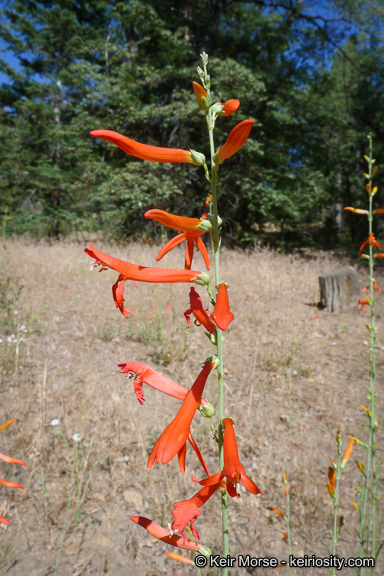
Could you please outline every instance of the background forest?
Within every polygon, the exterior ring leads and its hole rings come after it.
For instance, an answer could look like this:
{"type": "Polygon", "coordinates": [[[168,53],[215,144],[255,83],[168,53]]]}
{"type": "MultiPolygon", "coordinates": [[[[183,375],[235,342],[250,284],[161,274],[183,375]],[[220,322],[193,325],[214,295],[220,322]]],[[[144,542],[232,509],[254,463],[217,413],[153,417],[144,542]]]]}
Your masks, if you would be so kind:
{"type": "MultiPolygon", "coordinates": [[[[279,241],[290,247],[321,243],[324,248],[351,239],[356,242],[366,235],[356,227],[360,220],[343,214],[343,206],[365,206],[363,174],[368,132],[373,133],[375,156],[380,166],[384,161],[384,9],[380,0],[333,0],[316,2],[309,0],[188,0],[180,1],[156,0],[90,0],[81,3],[74,0],[10,0],[0,9],[0,35],[2,42],[0,105],[0,216],[4,234],[15,233],[41,237],[101,231],[109,238],[144,237],[144,212],[152,207],[191,216],[201,216],[208,191],[203,171],[185,165],[149,164],[128,156],[111,144],[89,137],[90,130],[110,129],[147,144],[206,152],[203,114],[198,114],[191,84],[201,51],[209,53],[216,99],[222,102],[234,97],[241,101],[239,112],[225,123],[222,140],[232,127],[247,117],[255,120],[255,126],[242,154],[231,159],[221,181],[221,211],[225,216],[225,233],[236,244],[279,241]]],[[[159,231],[154,221],[149,228],[154,237],[159,231]]],[[[377,184],[382,190],[384,177],[378,173],[377,184]]]]}

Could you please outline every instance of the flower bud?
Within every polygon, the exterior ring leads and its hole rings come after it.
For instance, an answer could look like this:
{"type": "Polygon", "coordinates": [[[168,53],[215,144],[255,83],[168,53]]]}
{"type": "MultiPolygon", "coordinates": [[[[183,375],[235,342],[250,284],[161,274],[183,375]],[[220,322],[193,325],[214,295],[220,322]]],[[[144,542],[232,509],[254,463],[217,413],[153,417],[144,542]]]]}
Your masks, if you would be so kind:
{"type": "Polygon", "coordinates": [[[278,515],[283,518],[284,518],[284,514],[276,507],[271,507],[272,510],[278,515]]]}
{"type": "Polygon", "coordinates": [[[212,229],[212,224],[210,220],[206,218],[202,218],[204,219],[201,219],[200,223],[198,226],[198,228],[199,230],[208,231],[212,229]]]}
{"type": "Polygon", "coordinates": [[[341,469],[344,469],[352,453],[354,443],[352,439],[350,439],[345,449],[341,464],[341,469]]]}
{"type": "Polygon", "coordinates": [[[215,410],[212,404],[210,404],[207,400],[207,404],[203,406],[203,405],[200,404],[198,408],[200,412],[203,416],[207,418],[211,418],[213,415],[215,411],[215,410]]]}
{"type": "Polygon", "coordinates": [[[207,547],[202,545],[199,545],[198,550],[199,554],[203,555],[208,558],[212,555],[212,551],[207,547]]]}
{"type": "Polygon", "coordinates": [[[197,284],[202,285],[200,286],[208,285],[210,281],[210,276],[206,273],[202,273],[198,275],[197,276],[193,281],[192,279],[192,281],[197,284]]]}
{"type": "Polygon", "coordinates": [[[201,109],[202,108],[206,112],[209,108],[209,100],[208,95],[205,89],[199,84],[195,82],[192,82],[193,87],[196,99],[201,109]]]}
{"type": "Polygon", "coordinates": [[[328,482],[327,485],[328,490],[329,494],[333,500],[335,497],[335,490],[331,483],[328,482]]]}
{"type": "Polygon", "coordinates": [[[219,364],[219,360],[217,356],[215,355],[213,355],[205,359],[204,365],[205,364],[215,363],[213,364],[215,364],[212,370],[216,369],[219,364]]]}
{"type": "Polygon", "coordinates": [[[191,149],[190,151],[191,153],[191,160],[194,165],[201,166],[205,164],[205,158],[204,154],[196,152],[196,151],[191,149]]]}
{"type": "MultiPolygon", "coordinates": [[[[211,223],[213,227],[214,218],[213,214],[208,214],[208,219],[211,223]]],[[[222,224],[222,220],[219,215],[218,218],[218,227],[220,228],[222,224]]]]}
{"type": "Polygon", "coordinates": [[[204,78],[204,72],[199,65],[198,67],[197,65],[197,73],[200,79],[204,78]]]}
{"type": "Polygon", "coordinates": [[[348,437],[352,439],[357,445],[365,446],[365,444],[355,437],[354,437],[350,435],[348,437]]]}
{"type": "Polygon", "coordinates": [[[362,209],[358,209],[351,207],[345,207],[344,210],[350,211],[359,214],[368,214],[368,211],[362,209]]]}
{"type": "Polygon", "coordinates": [[[223,112],[224,108],[224,107],[219,101],[211,106],[211,110],[214,115],[217,116],[219,115],[223,112]]]}

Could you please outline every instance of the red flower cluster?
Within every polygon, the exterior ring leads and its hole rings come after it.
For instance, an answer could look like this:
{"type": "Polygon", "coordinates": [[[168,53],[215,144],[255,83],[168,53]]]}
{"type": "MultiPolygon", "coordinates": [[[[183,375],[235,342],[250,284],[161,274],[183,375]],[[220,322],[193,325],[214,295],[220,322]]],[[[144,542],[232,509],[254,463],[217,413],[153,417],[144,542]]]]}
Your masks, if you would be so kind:
{"type": "MultiPolygon", "coordinates": [[[[186,451],[188,441],[198,458],[207,477],[199,483],[203,486],[191,499],[174,503],[171,534],[150,520],[139,516],[130,518],[159,539],[176,547],[197,551],[199,547],[197,543],[187,539],[185,531],[188,524],[195,539],[200,538],[193,524],[201,514],[200,509],[219,488],[226,490],[231,497],[238,496],[237,486],[241,482],[252,495],[261,493],[255,483],[246,475],[244,466],[240,463],[232,419],[224,417],[224,469],[211,476],[202,454],[191,433],[191,425],[198,409],[207,417],[211,417],[214,411],[213,407],[202,397],[208,377],[218,364],[217,356],[211,356],[205,360],[204,364],[192,387],[188,390],[145,364],[129,362],[119,364],[120,372],[133,379],[134,392],[140,404],[144,404],[143,383],[182,402],[180,409],[156,441],[148,460],[147,468],[151,468],[155,462],[166,465],[177,455],[181,472],[185,472],[186,451]]],[[[209,256],[202,237],[207,232],[213,237],[212,216],[204,214],[199,218],[191,218],[174,215],[159,209],[150,209],[145,213],[145,217],[178,232],[158,253],[156,261],[160,260],[171,250],[185,241],[186,245],[184,268],[176,269],[149,268],[126,262],[96,249],[92,243],[84,251],[95,260],[91,267],[105,270],[109,268],[120,274],[112,287],[113,298],[116,306],[126,318],[133,312],[125,307],[124,294],[125,281],[164,283],[195,283],[205,287],[211,280],[206,272],[191,270],[195,246],[200,252],[208,272],[210,268],[209,256]]],[[[137,158],[154,162],[188,163],[203,167],[208,174],[204,155],[193,150],[170,149],[142,144],[118,133],[108,130],[95,130],[91,135],[108,141],[116,145],[128,154],[137,158]]],[[[185,313],[189,328],[191,322],[190,315],[194,316],[196,324],[202,324],[215,343],[217,330],[226,330],[234,318],[229,306],[228,287],[225,282],[218,282],[214,298],[208,289],[209,297],[215,308],[211,311],[205,309],[200,296],[193,286],[189,290],[190,307],[185,313]]],[[[254,120],[243,120],[231,131],[226,142],[218,150],[214,158],[215,164],[219,164],[236,153],[245,143],[253,126],[254,120]]],[[[194,82],[193,87],[199,106],[207,113],[212,108],[210,117],[213,122],[219,116],[228,116],[237,111],[240,104],[238,100],[229,100],[223,104],[217,103],[211,108],[209,90],[194,82]]]]}
{"type": "Polygon", "coordinates": [[[201,219],[176,216],[160,210],[153,209],[146,212],[144,215],[147,219],[152,219],[168,227],[183,232],[170,241],[166,245],[159,253],[156,258],[156,261],[161,260],[164,255],[184,241],[187,242],[185,257],[185,269],[190,270],[192,262],[194,250],[194,244],[196,244],[202,255],[208,271],[210,268],[209,257],[204,243],[200,237],[202,235],[212,227],[210,223],[204,215],[201,219]]]}
{"type": "Polygon", "coordinates": [[[190,307],[184,314],[187,320],[189,329],[191,323],[190,318],[191,314],[195,315],[195,325],[203,325],[210,334],[214,334],[217,327],[224,331],[226,330],[234,318],[233,314],[230,310],[226,283],[219,283],[218,288],[218,292],[215,307],[212,313],[203,307],[202,301],[199,295],[193,287],[190,290],[190,307]]]}
{"type": "MultiPolygon", "coordinates": [[[[18,464],[24,466],[26,466],[25,462],[19,459],[14,458],[1,454],[0,455],[0,459],[8,463],[13,464],[18,464]]],[[[0,478],[0,484],[10,488],[14,488],[23,489],[24,487],[19,484],[15,482],[8,481],[0,478]]],[[[9,427],[12,423],[16,421],[16,419],[11,419],[0,427],[0,431],[1,431],[9,427]]],[[[0,525],[6,526],[12,523],[6,518],[0,515],[0,525]]]]}

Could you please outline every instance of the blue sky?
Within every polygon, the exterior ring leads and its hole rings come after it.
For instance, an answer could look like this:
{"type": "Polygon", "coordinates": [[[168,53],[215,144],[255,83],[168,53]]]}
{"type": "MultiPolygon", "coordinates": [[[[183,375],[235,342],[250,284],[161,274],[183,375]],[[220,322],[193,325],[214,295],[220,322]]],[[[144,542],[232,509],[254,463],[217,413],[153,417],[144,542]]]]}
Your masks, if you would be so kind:
{"type": "MultiPolygon", "coordinates": [[[[312,3],[310,0],[306,0],[304,12],[313,16],[318,15],[325,18],[337,17],[336,13],[332,8],[329,0],[318,0],[312,3]]],[[[0,57],[17,71],[21,71],[22,69],[19,64],[18,58],[9,50],[5,41],[0,36],[0,57]]],[[[334,23],[335,27],[349,34],[355,32],[359,31],[352,26],[348,26],[344,21],[339,23],[334,23]]],[[[7,75],[0,71],[0,85],[3,83],[9,81],[7,75]]],[[[34,78],[42,83],[46,80],[39,75],[34,78]]]]}
{"type": "MultiPolygon", "coordinates": [[[[11,66],[17,70],[20,70],[18,59],[13,54],[11,51],[7,50],[7,45],[1,37],[0,38],[0,58],[1,58],[11,65],[11,66]]],[[[8,78],[4,73],[0,71],[0,84],[5,82],[9,79],[8,78]]]]}

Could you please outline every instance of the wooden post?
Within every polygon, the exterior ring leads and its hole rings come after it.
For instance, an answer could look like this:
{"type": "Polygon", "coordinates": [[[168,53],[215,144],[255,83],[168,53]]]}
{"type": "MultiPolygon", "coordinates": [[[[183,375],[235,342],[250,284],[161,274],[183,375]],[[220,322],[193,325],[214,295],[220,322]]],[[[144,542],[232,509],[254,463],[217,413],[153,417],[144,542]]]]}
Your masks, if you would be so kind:
{"type": "Polygon", "coordinates": [[[337,269],[319,276],[320,292],[320,303],[331,312],[340,312],[344,310],[358,299],[360,292],[360,282],[358,274],[352,266],[344,266],[337,269]]]}

